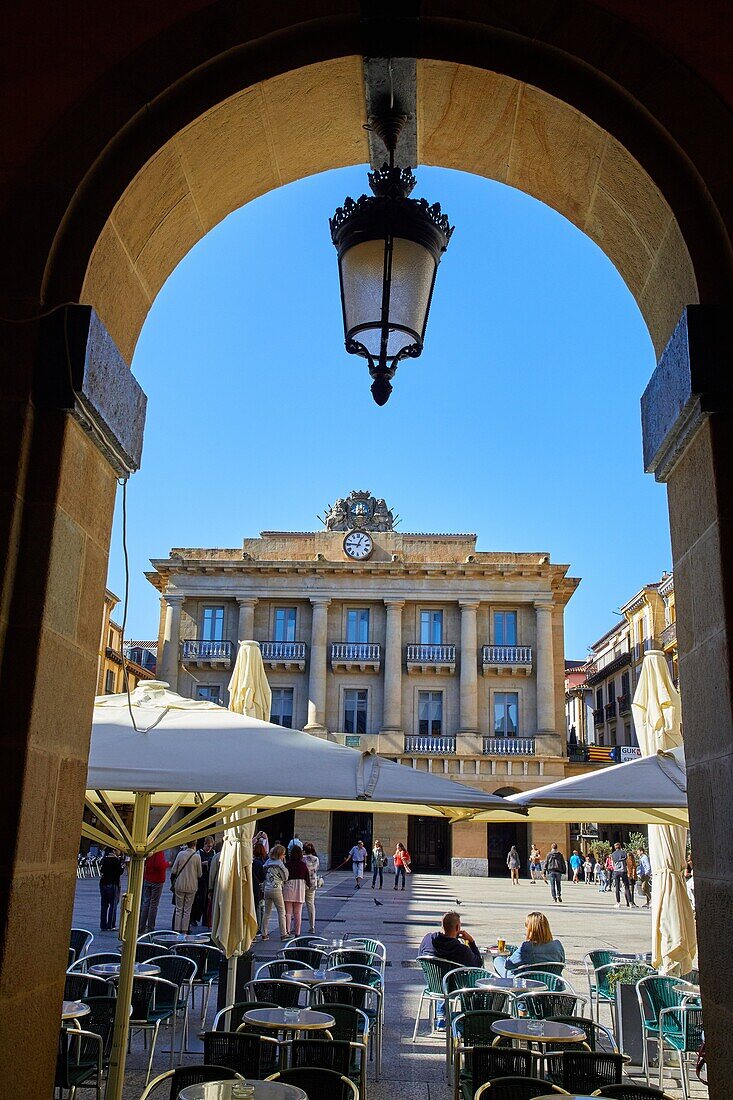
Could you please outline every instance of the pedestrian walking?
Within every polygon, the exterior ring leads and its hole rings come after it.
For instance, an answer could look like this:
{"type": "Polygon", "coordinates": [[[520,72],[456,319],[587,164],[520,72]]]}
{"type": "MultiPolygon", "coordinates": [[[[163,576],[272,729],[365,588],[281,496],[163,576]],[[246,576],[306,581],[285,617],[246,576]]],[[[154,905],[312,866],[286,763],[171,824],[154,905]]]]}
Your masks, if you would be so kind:
{"type": "Polygon", "coordinates": [[[303,858],[309,872],[309,880],[306,886],[305,899],[306,907],[309,917],[309,931],[314,934],[316,930],[316,911],[315,906],[316,890],[324,883],[319,874],[320,862],[315,847],[311,842],[305,842],[303,850],[303,858]]]}
{"type": "Polygon", "coordinates": [[[612,888],[614,865],[613,859],[610,853],[606,858],[605,863],[606,879],[605,892],[610,892],[612,888]]]}
{"type": "Polygon", "coordinates": [[[261,840],[253,841],[253,858],[252,863],[253,891],[258,927],[258,934],[262,935],[263,931],[264,909],[264,902],[265,864],[267,857],[267,853],[261,840]]]}
{"type": "Polygon", "coordinates": [[[616,897],[615,908],[619,909],[621,907],[620,898],[620,889],[623,884],[626,907],[636,907],[630,892],[629,879],[627,869],[627,853],[620,843],[616,842],[611,856],[613,865],[613,883],[616,897]]]}
{"type": "Polygon", "coordinates": [[[591,854],[587,854],[583,865],[584,879],[585,884],[588,885],[593,882],[594,874],[594,862],[592,859],[591,854]]]}
{"type": "Polygon", "coordinates": [[[541,852],[539,848],[533,843],[531,847],[529,867],[530,881],[532,885],[536,884],[537,878],[541,878],[542,874],[542,867],[541,852]]]}
{"type": "Polygon", "coordinates": [[[124,863],[119,852],[111,848],[107,847],[104,852],[100,867],[99,889],[100,893],[100,930],[105,931],[115,930],[117,907],[120,890],[120,882],[124,869],[124,863]]]}
{"type": "Polygon", "coordinates": [[[635,892],[637,881],[637,872],[635,856],[631,850],[627,850],[627,873],[629,880],[629,886],[632,903],[635,901],[635,892]]]}
{"type": "Polygon", "coordinates": [[[190,925],[194,927],[200,924],[210,927],[207,910],[208,906],[210,871],[211,864],[215,854],[213,836],[207,836],[198,854],[201,862],[201,872],[191,911],[190,925]]]}
{"type": "Polygon", "coordinates": [[[401,876],[402,884],[401,890],[405,891],[406,873],[410,873],[411,858],[409,853],[400,841],[396,847],[393,858],[395,870],[395,879],[394,890],[398,889],[399,882],[401,876]]]}
{"type": "Polygon", "coordinates": [[[510,872],[511,880],[512,884],[519,885],[519,878],[521,862],[518,851],[515,845],[512,845],[507,856],[506,862],[510,872]]]}
{"type": "Polygon", "coordinates": [[[567,873],[567,865],[564,856],[558,849],[557,843],[553,843],[550,851],[545,862],[545,872],[549,881],[552,898],[555,903],[562,903],[562,881],[567,873]]]}
{"type": "Polygon", "coordinates": [[[377,878],[379,878],[379,889],[383,889],[383,872],[384,868],[387,863],[387,857],[380,840],[377,840],[374,845],[372,853],[372,889],[375,889],[377,878]]]}
{"type": "Polygon", "coordinates": [[[360,889],[363,880],[365,863],[367,854],[367,851],[361,839],[359,839],[356,844],[352,847],[347,857],[352,863],[352,869],[354,876],[356,889],[360,889]]]}
{"type": "Polygon", "coordinates": [[[148,857],[145,861],[142,894],[139,929],[140,934],[155,931],[157,915],[160,899],[165,881],[167,869],[170,865],[163,851],[159,851],[148,857]]]}
{"type": "Polygon", "coordinates": [[[270,851],[269,857],[265,863],[265,880],[263,889],[265,904],[262,939],[269,940],[269,922],[271,913],[274,905],[277,912],[281,940],[285,940],[287,936],[286,917],[283,895],[283,885],[287,882],[289,875],[288,869],[283,861],[286,851],[285,847],[280,844],[274,844],[270,851]]]}
{"type": "Polygon", "coordinates": [[[293,847],[297,845],[302,850],[303,845],[298,833],[295,832],[292,839],[288,842],[287,849],[288,854],[290,853],[293,847]]]}
{"type": "Polygon", "coordinates": [[[637,851],[637,871],[639,887],[645,899],[645,907],[649,908],[651,900],[651,866],[649,857],[640,847],[637,851]]]}
{"type": "Polygon", "coordinates": [[[583,862],[582,858],[577,850],[573,850],[569,860],[572,873],[572,880],[573,884],[579,884],[579,875],[583,862]]]}
{"type": "Polygon", "coordinates": [[[289,876],[282,888],[282,895],[285,908],[286,926],[288,935],[299,936],[301,931],[302,908],[306,898],[306,889],[310,879],[309,869],[303,858],[303,849],[297,844],[290,849],[287,858],[286,865],[289,876]]]}
{"type": "Polygon", "coordinates": [[[191,910],[202,872],[201,858],[196,849],[196,841],[190,841],[186,847],[178,852],[171,869],[171,887],[174,894],[175,908],[173,924],[173,930],[186,934],[190,931],[191,910]]]}

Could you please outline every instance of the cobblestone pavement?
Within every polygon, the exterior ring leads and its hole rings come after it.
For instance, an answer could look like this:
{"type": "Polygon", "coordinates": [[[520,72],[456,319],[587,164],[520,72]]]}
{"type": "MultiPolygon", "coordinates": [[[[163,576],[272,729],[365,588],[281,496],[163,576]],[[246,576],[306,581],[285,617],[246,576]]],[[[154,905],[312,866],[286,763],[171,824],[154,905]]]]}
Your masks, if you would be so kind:
{"type": "MultiPolygon", "coordinates": [[[[424,1020],[415,1046],[410,1043],[421,985],[420,972],[409,965],[425,932],[436,929],[445,910],[458,907],[465,926],[482,946],[501,936],[512,942],[521,939],[525,913],[536,908],[548,914],[554,934],[563,942],[569,962],[567,975],[580,994],[588,994],[582,956],[591,949],[609,947],[634,952],[649,950],[650,918],[648,910],[615,910],[609,894],[599,894],[594,887],[565,885],[563,905],[553,905],[545,884],[512,886],[505,880],[414,875],[408,881],[407,891],[395,893],[390,875],[385,877],[385,890],[372,892],[369,881],[357,892],[349,874],[337,872],[326,876],[326,885],[318,896],[317,928],[320,934],[339,936],[347,932],[372,935],[386,943],[389,963],[386,973],[386,1020],[382,1079],[376,1083],[370,1071],[369,1100],[451,1100],[452,1094],[444,1077],[443,1036],[431,1035],[424,1020]]],[[[80,880],[77,891],[73,923],[94,932],[93,950],[118,949],[117,934],[99,932],[99,896],[97,880],[80,880]]],[[[143,1090],[146,1058],[141,1036],[134,1036],[124,1100],[137,1100],[143,1090]]],[[[275,956],[281,944],[273,925],[269,942],[255,944],[257,964],[275,956]]],[[[159,928],[171,928],[171,895],[166,886],[158,917],[159,928]]],[[[677,1083],[668,1074],[664,1085],[672,1098],[682,1096],[677,1083]]],[[[168,1057],[156,1052],[154,1073],[168,1068],[168,1057]]],[[[694,1099],[707,1096],[707,1090],[696,1081],[691,1087],[694,1099]]],[[[161,1048],[168,1046],[166,1033],[158,1040],[161,1048]]],[[[208,1020],[209,1026],[215,1010],[213,995],[208,1020]]],[[[193,1028],[191,1047],[200,1047],[193,1028]]]]}

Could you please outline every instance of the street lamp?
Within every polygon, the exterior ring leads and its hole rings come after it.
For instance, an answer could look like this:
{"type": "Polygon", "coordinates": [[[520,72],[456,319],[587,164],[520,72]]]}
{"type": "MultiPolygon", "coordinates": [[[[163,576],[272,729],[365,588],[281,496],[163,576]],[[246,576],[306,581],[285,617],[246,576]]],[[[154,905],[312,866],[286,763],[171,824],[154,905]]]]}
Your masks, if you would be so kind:
{"type": "Polygon", "coordinates": [[[430,207],[426,201],[408,198],[417,182],[410,168],[400,168],[394,164],[395,146],[407,117],[391,108],[370,123],[389,151],[389,162],[367,176],[374,196],[362,195],[356,202],[348,196],[329,223],[338,259],[346,351],[367,359],[372,380],[371,392],[377,405],[384,406],[392,390],[391,380],[401,359],[418,357],[423,350],[424,336],[438,264],[454,230],[437,203],[430,207]]]}

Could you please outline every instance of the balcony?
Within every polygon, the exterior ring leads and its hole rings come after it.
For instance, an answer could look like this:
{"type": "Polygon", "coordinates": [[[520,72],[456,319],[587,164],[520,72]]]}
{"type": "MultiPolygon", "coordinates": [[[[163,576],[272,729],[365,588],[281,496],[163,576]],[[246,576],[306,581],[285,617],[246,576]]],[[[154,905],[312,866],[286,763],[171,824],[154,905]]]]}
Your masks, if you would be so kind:
{"type": "Polygon", "coordinates": [[[504,675],[529,675],[532,670],[532,647],[526,646],[483,645],[482,650],[482,664],[483,674],[504,675]]]}
{"type": "Polygon", "coordinates": [[[406,657],[408,673],[424,674],[428,673],[447,674],[455,674],[456,647],[452,645],[422,644],[407,645],[406,657]]]}
{"type": "Polygon", "coordinates": [[[181,659],[183,663],[202,668],[227,668],[231,667],[234,644],[230,641],[221,640],[217,641],[194,639],[186,639],[181,644],[181,659]]]}
{"type": "Polygon", "coordinates": [[[666,626],[660,635],[660,642],[663,649],[667,650],[674,647],[677,642],[677,636],[676,621],[666,626]]]}
{"type": "Polygon", "coordinates": [[[593,719],[595,725],[603,725],[604,721],[604,710],[602,706],[593,710],[593,719]]]}
{"type": "Polygon", "coordinates": [[[496,756],[535,756],[535,739],[531,737],[494,737],[484,736],[483,741],[483,755],[496,756]]]}
{"type": "Polygon", "coordinates": [[[604,710],[605,716],[606,721],[610,721],[615,720],[617,712],[616,700],[606,703],[604,710]]]}
{"type": "Polygon", "coordinates": [[[306,645],[302,642],[267,641],[259,643],[264,664],[272,671],[304,671],[306,662],[306,645]]]}
{"type": "Polygon", "coordinates": [[[333,671],[344,671],[379,672],[380,667],[381,649],[380,645],[375,643],[357,643],[344,642],[331,644],[331,667],[333,671]]]}
{"type": "Polygon", "coordinates": [[[405,753],[412,755],[448,755],[456,753],[456,736],[429,736],[413,735],[405,737],[405,753]]]}
{"type": "Polygon", "coordinates": [[[625,694],[620,696],[617,701],[619,713],[625,715],[631,711],[631,699],[630,695],[625,694]]]}

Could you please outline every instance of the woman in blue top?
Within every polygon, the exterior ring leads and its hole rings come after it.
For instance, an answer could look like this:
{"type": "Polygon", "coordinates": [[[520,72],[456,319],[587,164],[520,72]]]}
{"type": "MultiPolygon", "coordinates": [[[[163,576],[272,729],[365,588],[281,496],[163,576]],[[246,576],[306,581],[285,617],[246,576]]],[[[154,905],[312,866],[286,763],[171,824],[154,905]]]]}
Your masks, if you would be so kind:
{"type": "Polygon", "coordinates": [[[579,884],[579,875],[583,862],[582,858],[577,850],[574,850],[569,861],[571,869],[573,873],[573,878],[572,880],[574,884],[579,884]]]}
{"type": "Polygon", "coordinates": [[[539,966],[549,963],[565,963],[565,951],[559,940],[553,938],[547,917],[542,912],[530,912],[525,920],[526,940],[506,959],[505,968],[507,973],[520,967],[539,966]]]}

